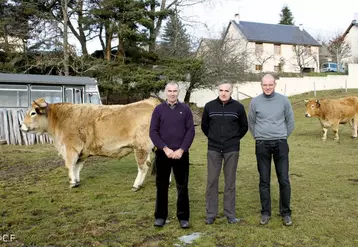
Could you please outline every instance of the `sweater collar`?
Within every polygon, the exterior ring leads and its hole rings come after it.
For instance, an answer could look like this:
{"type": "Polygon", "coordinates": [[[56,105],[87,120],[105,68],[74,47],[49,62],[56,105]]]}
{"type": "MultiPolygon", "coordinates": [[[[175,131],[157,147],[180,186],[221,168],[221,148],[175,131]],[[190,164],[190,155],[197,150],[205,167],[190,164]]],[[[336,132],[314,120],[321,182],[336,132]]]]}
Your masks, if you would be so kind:
{"type": "Polygon", "coordinates": [[[276,93],[275,94],[275,90],[272,94],[268,95],[267,96],[264,92],[263,94],[264,98],[270,99],[274,97],[276,93]]]}
{"type": "MultiPolygon", "coordinates": [[[[231,103],[233,100],[231,96],[230,98],[225,104],[225,105],[231,103]]],[[[221,104],[223,104],[223,103],[218,96],[216,100],[221,104]]]]}

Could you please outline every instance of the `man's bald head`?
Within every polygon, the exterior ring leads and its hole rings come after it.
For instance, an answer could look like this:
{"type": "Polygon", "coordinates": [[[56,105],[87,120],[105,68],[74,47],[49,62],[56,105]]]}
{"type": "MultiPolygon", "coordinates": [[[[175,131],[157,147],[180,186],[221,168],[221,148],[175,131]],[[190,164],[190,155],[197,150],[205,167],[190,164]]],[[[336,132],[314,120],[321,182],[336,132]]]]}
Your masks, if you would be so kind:
{"type": "Polygon", "coordinates": [[[275,90],[276,85],[276,81],[273,75],[269,74],[265,74],[262,78],[261,81],[261,85],[263,93],[268,96],[269,95],[273,94],[275,90]]]}

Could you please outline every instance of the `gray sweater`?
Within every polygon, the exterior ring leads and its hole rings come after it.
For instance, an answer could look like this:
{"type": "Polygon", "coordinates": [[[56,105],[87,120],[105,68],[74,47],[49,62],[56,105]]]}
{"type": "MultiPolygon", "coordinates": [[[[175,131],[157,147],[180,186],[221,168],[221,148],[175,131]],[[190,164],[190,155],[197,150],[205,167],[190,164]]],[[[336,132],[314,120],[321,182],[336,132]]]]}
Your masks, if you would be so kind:
{"type": "Polygon", "coordinates": [[[287,97],[281,94],[275,92],[269,96],[262,94],[251,100],[248,118],[249,129],[255,140],[268,140],[287,139],[292,132],[294,128],[294,116],[293,112],[292,107],[287,97]]]}

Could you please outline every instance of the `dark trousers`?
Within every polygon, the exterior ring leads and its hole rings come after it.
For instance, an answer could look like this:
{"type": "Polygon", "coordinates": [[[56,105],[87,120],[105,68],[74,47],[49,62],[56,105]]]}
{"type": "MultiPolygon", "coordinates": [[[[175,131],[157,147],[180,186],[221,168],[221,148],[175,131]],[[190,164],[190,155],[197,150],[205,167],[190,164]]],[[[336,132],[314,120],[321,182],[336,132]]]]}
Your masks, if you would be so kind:
{"type": "Polygon", "coordinates": [[[155,217],[157,219],[159,218],[166,219],[168,215],[168,197],[169,179],[172,168],[174,175],[176,181],[177,195],[177,216],[178,220],[189,220],[190,213],[189,210],[188,180],[189,174],[189,153],[185,151],[180,159],[171,159],[167,157],[163,150],[156,150],[156,164],[157,168],[156,175],[156,186],[157,190],[156,194],[155,217]]]}
{"type": "Polygon", "coordinates": [[[224,215],[227,217],[234,218],[235,216],[236,187],[236,174],[238,163],[239,155],[239,151],[224,153],[208,150],[207,157],[207,177],[206,200],[206,218],[216,218],[218,211],[218,194],[219,178],[222,167],[223,167],[225,184],[224,193],[224,215]]]}
{"type": "Polygon", "coordinates": [[[271,204],[270,189],[271,167],[271,161],[273,157],[275,166],[277,178],[279,183],[280,199],[279,197],[279,206],[280,214],[283,216],[291,215],[290,202],[291,192],[291,188],[289,178],[289,147],[286,139],[281,139],[279,140],[264,140],[266,141],[258,140],[256,142],[256,155],[258,171],[260,175],[260,180],[259,187],[261,206],[262,206],[261,213],[263,215],[271,215],[271,204]]]}

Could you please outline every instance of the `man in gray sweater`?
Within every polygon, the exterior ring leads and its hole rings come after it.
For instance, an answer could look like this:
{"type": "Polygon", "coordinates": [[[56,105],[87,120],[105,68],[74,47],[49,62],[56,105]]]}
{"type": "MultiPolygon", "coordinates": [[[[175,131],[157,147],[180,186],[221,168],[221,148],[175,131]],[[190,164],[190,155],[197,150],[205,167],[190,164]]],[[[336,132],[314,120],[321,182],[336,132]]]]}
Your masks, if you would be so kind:
{"type": "Polygon", "coordinates": [[[276,82],[274,77],[270,73],[262,76],[261,85],[263,93],[251,100],[248,118],[249,129],[254,138],[256,143],[255,148],[258,169],[260,177],[260,182],[259,187],[261,206],[261,212],[262,216],[260,222],[261,225],[268,224],[271,216],[270,180],[271,176],[271,161],[273,157],[280,190],[279,210],[283,220],[283,224],[287,226],[292,225],[290,204],[291,190],[289,176],[289,148],[287,139],[294,129],[294,117],[292,107],[287,97],[275,92],[276,82]]]}

